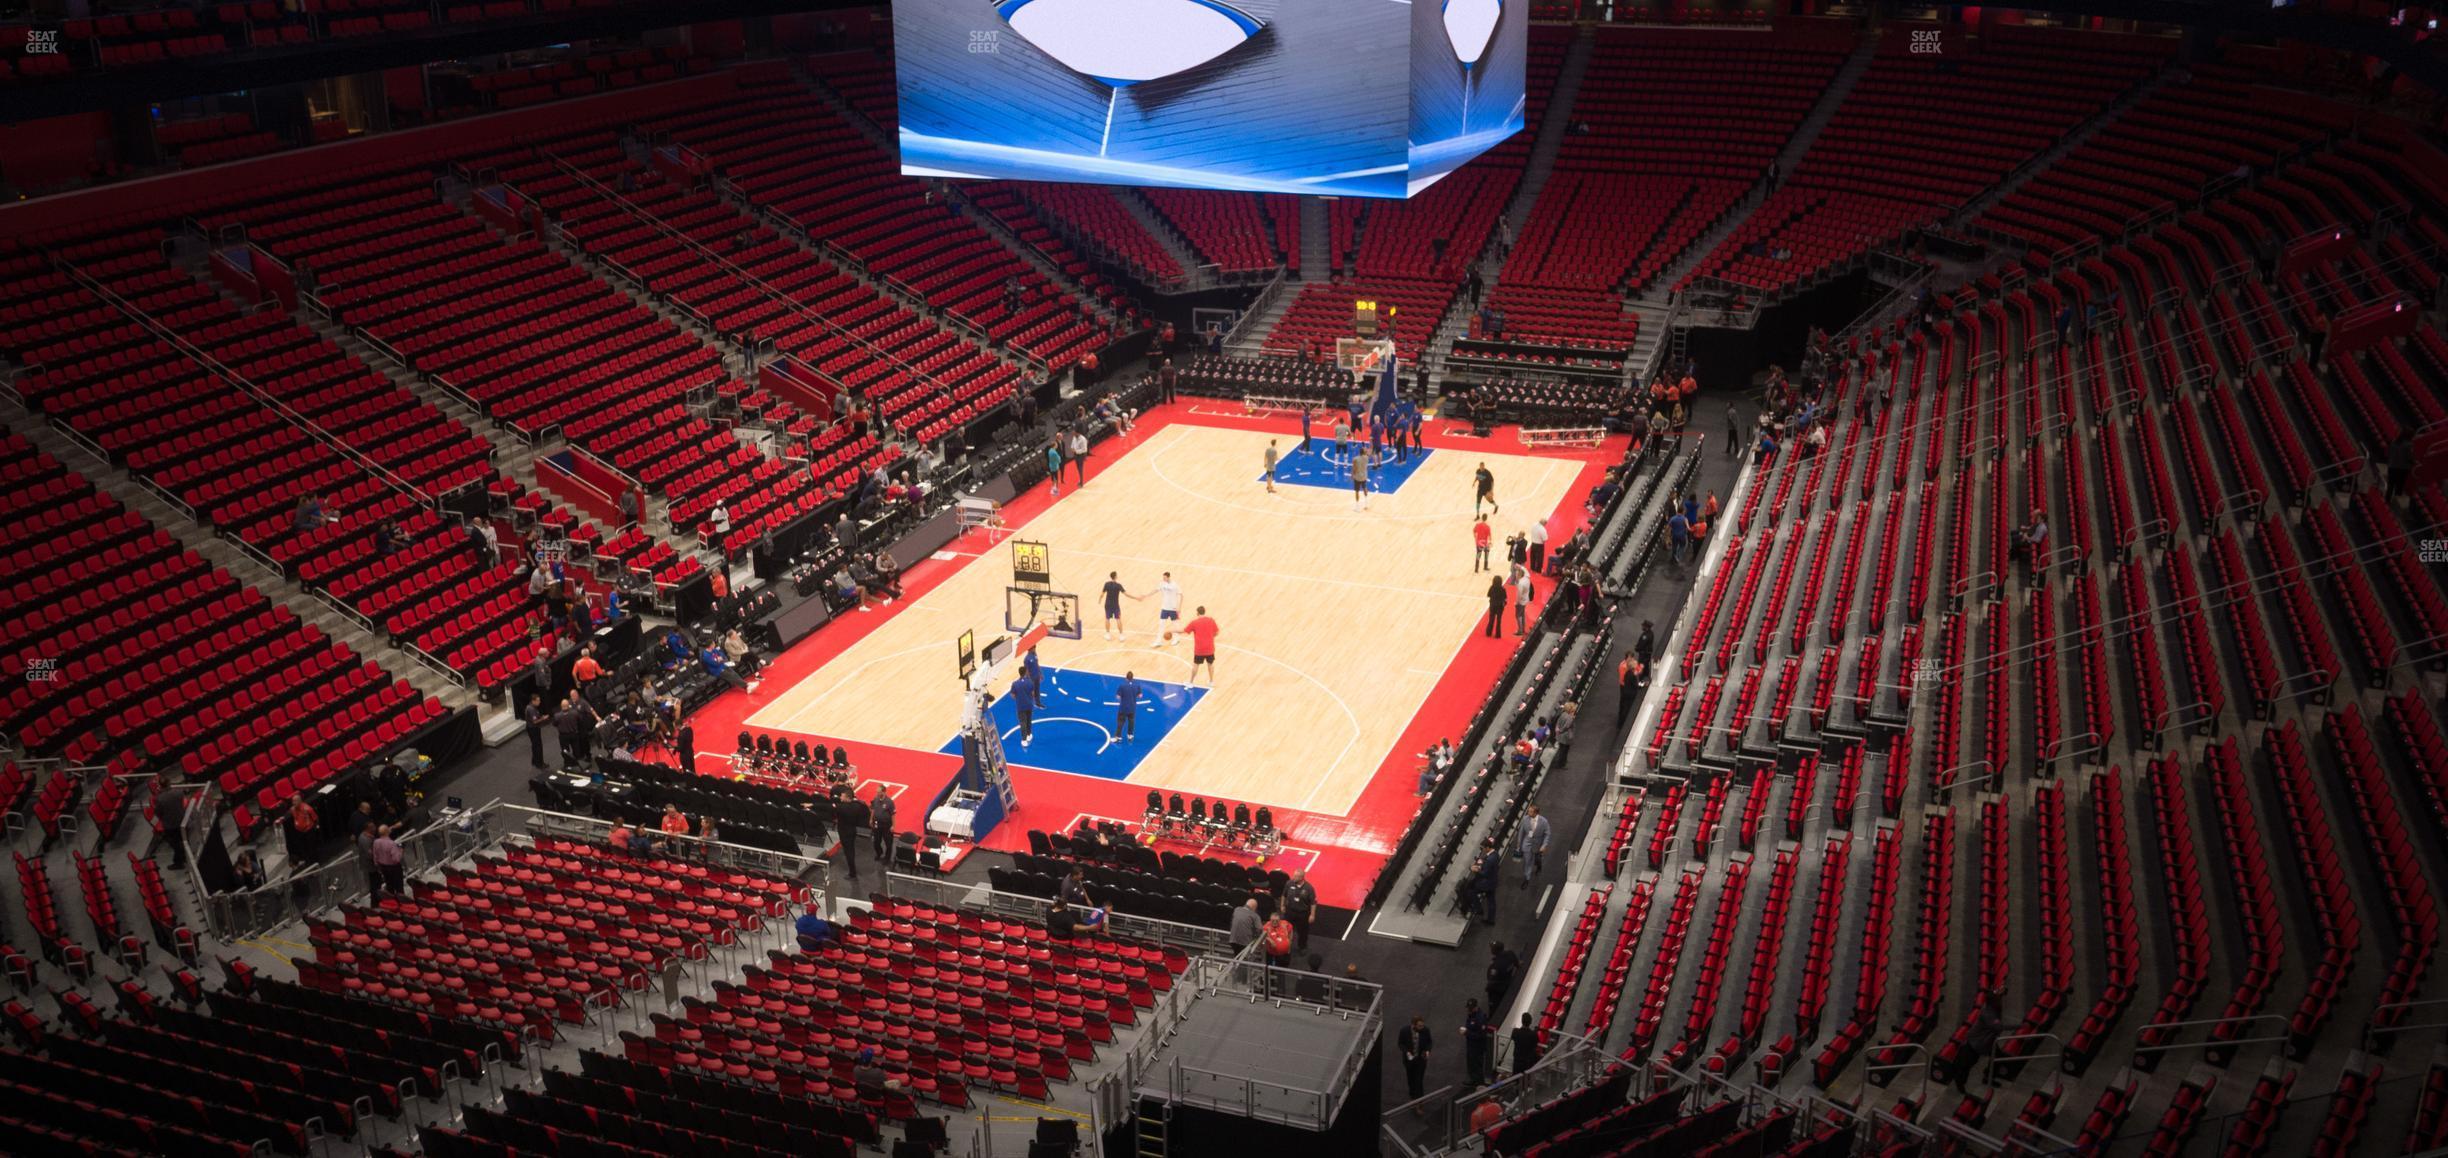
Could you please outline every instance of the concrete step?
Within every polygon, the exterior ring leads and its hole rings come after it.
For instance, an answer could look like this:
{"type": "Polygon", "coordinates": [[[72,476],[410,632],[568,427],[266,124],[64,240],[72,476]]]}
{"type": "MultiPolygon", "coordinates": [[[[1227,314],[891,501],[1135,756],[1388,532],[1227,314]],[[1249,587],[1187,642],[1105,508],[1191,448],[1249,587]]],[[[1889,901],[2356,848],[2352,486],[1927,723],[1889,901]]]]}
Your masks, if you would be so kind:
{"type": "Polygon", "coordinates": [[[1205,269],[1206,264],[1189,243],[1154,207],[1138,189],[1116,188],[1115,193],[1118,201],[1167,252],[1180,265],[1185,277],[1181,292],[1193,292],[1210,287],[1213,283],[1211,272],[1205,269]]]}

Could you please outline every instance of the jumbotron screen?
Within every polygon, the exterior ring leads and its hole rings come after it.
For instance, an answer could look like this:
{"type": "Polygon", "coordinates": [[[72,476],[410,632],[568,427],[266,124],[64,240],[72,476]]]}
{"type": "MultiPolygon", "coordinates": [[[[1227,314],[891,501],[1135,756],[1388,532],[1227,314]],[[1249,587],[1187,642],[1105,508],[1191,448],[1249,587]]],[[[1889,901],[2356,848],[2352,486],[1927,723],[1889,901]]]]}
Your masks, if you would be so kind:
{"type": "Polygon", "coordinates": [[[1409,196],[1523,128],[1528,0],[896,0],[894,11],[903,173],[923,176],[1089,182],[1396,198],[1409,196]]]}

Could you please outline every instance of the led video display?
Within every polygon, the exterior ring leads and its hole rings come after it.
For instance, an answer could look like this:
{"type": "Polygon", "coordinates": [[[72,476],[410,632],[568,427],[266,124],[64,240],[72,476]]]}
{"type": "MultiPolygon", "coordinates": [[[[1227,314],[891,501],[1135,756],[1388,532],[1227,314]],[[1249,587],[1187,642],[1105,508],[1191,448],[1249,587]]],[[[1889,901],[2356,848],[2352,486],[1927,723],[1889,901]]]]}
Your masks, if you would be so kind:
{"type": "Polygon", "coordinates": [[[894,5],[902,169],[912,175],[1118,183],[1378,197],[1405,197],[1522,127],[1527,0],[900,0],[894,5]]]}

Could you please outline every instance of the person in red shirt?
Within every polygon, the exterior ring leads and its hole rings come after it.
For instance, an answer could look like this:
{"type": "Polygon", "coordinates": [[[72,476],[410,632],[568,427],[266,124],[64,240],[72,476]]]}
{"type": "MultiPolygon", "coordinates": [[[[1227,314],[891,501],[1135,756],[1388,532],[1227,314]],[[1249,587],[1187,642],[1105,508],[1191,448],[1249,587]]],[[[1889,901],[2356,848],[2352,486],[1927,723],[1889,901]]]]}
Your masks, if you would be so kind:
{"type": "Polygon", "coordinates": [[[1475,549],[1474,573],[1486,570],[1489,564],[1489,556],[1492,540],[1492,529],[1486,520],[1485,515],[1476,517],[1472,531],[1475,549]]]}
{"type": "Polygon", "coordinates": [[[1206,668],[1210,687],[1214,685],[1216,638],[1219,631],[1219,625],[1208,616],[1205,608],[1201,606],[1196,609],[1196,616],[1183,630],[1193,641],[1191,682],[1195,683],[1200,667],[1206,668]]]}

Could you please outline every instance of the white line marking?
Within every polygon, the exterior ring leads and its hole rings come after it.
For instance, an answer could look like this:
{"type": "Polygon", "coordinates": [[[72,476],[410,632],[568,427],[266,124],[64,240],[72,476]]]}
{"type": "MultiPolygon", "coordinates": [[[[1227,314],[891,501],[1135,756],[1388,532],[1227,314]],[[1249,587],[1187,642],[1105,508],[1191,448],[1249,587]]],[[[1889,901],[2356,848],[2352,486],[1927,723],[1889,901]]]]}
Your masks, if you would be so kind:
{"type": "MultiPolygon", "coordinates": [[[[1097,558],[1119,560],[1147,565],[1192,568],[1307,584],[1323,584],[1474,602],[1484,601],[1484,594],[1461,594],[1393,585],[1292,574],[1201,563],[1182,563],[1178,561],[1065,547],[1073,553],[1097,558]]],[[[1156,649],[1152,654],[1169,654],[1156,649]]],[[[1151,654],[1137,651],[1133,654],[1151,654]]]]}
{"type": "Polygon", "coordinates": [[[1116,88],[1110,92],[1108,109],[1100,142],[1099,157],[1106,156],[1110,140],[1111,130],[1120,90],[1116,88]]]}

